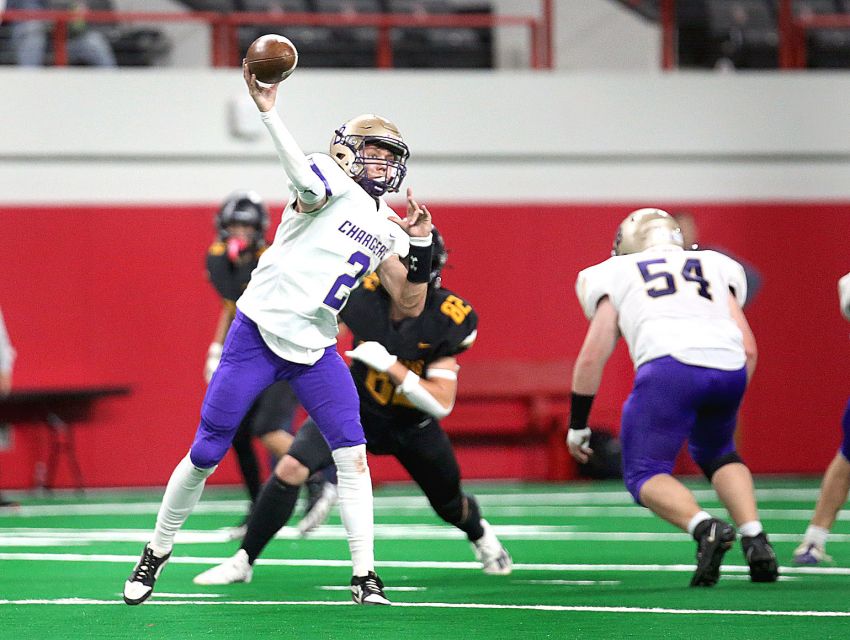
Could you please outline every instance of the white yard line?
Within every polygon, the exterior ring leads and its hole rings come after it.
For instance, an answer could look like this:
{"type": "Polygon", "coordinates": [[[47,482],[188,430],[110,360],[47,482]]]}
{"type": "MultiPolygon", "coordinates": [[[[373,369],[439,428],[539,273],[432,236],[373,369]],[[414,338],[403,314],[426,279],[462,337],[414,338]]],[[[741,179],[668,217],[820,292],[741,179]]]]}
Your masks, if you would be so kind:
{"type": "MultiPolygon", "coordinates": [[[[432,608],[455,609],[517,610],[551,612],[570,612],[667,615],[753,616],[766,617],[820,617],[843,618],[850,617],[850,612],[842,611],[805,611],[710,609],[688,609],[628,607],[582,606],[558,605],[515,605],[480,603],[408,602],[394,602],[393,607],[410,608],[432,608]]],[[[348,601],[218,601],[202,600],[170,601],[157,601],[155,596],[144,606],[183,606],[187,605],[226,606],[356,606],[348,601]]],[[[121,600],[104,600],[73,598],[63,599],[38,599],[10,600],[0,599],[0,605],[54,605],[77,606],[108,605],[126,606],[121,600]]]]}
{"type": "MultiPolygon", "coordinates": [[[[82,545],[106,542],[147,542],[151,534],[150,529],[86,529],[17,527],[0,529],[0,548],[20,547],[82,545]]],[[[493,525],[494,532],[501,538],[508,540],[561,541],[665,542],[694,543],[688,534],[676,532],[604,531],[582,531],[571,525],[508,525],[493,525]]],[[[417,524],[411,525],[389,524],[378,524],[375,528],[375,539],[420,540],[464,540],[466,534],[450,526],[439,524],[417,524]]],[[[233,542],[232,535],[228,529],[206,530],[185,529],[178,532],[176,539],[177,544],[216,544],[233,542]]],[[[345,540],[345,531],[341,525],[324,525],[310,534],[309,540],[345,540]]],[[[771,533],[770,538],[775,542],[799,542],[802,538],[802,532],[793,534],[771,533]]],[[[279,539],[300,539],[295,527],[285,527],[275,537],[279,539]]],[[[850,543],[850,534],[836,534],[830,534],[830,544],[850,543]]]]}
{"type": "MultiPolygon", "coordinates": [[[[693,572],[694,564],[620,564],[514,563],[513,571],[611,572],[615,571],[636,572],[693,572]]],[[[15,561],[85,562],[104,563],[135,563],[139,557],[135,555],[101,554],[35,553],[10,553],[2,552],[0,556],[0,560],[15,561]]],[[[384,561],[376,561],[376,566],[394,568],[419,568],[471,570],[481,571],[480,563],[469,561],[384,561]]],[[[350,567],[351,563],[348,559],[333,560],[317,559],[266,559],[260,558],[254,565],[312,567],[350,567]]],[[[784,574],[831,575],[850,575],[850,568],[840,567],[804,567],[782,566],[779,571],[784,574]]],[[[210,557],[174,556],[169,560],[170,564],[216,565],[221,563],[226,557],[210,557]]],[[[730,573],[744,573],[749,571],[748,567],[743,565],[723,565],[723,571],[730,573]]]]}
{"type": "MultiPolygon", "coordinates": [[[[485,493],[475,495],[480,505],[494,509],[505,509],[509,508],[528,509],[544,506],[586,505],[590,507],[602,505],[634,505],[633,500],[625,490],[611,491],[574,491],[518,493],[485,493]]],[[[160,505],[159,501],[135,502],[111,502],[95,503],[83,501],[79,503],[26,505],[0,513],[0,517],[22,517],[74,515],[149,514],[157,513],[160,505]]],[[[397,496],[379,496],[375,497],[375,512],[406,510],[431,510],[422,495],[397,496]]],[[[819,489],[769,488],[757,490],[757,498],[764,502],[772,500],[797,501],[814,505],[819,489]]],[[[249,506],[246,500],[211,500],[201,500],[193,512],[199,514],[244,514],[249,506]]],[[[711,489],[694,490],[694,494],[699,501],[717,502],[717,496],[711,489]]],[[[644,510],[632,507],[636,513],[644,510]]]]}

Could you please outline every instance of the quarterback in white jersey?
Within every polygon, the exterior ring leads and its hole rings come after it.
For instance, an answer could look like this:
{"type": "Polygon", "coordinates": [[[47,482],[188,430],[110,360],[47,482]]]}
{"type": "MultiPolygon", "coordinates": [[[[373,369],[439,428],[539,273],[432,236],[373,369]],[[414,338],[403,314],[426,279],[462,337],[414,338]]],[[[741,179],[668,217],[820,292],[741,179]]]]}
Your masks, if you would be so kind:
{"type": "Polygon", "coordinates": [[[393,256],[406,257],[410,247],[409,236],[390,219],[395,214],[382,199],[376,200],[359,186],[326,154],[313,154],[307,157],[312,169],[323,181],[328,201],[318,212],[302,213],[297,208],[297,193],[293,195],[285,210],[273,242],[261,258],[244,293],[237,302],[237,307],[257,324],[268,346],[280,356],[291,361],[312,364],[322,355],[324,348],[335,343],[338,331],[337,316],[352,289],[356,287],[362,277],[375,271],[382,262],[393,256]]]}
{"type": "Polygon", "coordinates": [[[593,453],[588,418],[607,361],[621,335],[626,339],[636,370],[634,387],[624,406],[620,433],[625,485],[636,501],[691,534],[697,542],[697,566],[690,585],[711,587],[718,581],[721,559],[735,539],[735,528],[701,510],[692,493],[672,476],[673,463],[686,440],[691,455],[710,480],[740,530],[745,555],[753,582],[773,582],[778,574],[775,555],[759,520],[750,473],[735,449],[734,436],[738,408],[756,361],[755,341],[741,308],[746,297],[746,281],[742,265],[715,251],[685,251],[679,226],[669,214],[659,209],[640,209],[629,214],[619,227],[611,259],[580,272],[576,285],[577,296],[591,324],[574,367],[568,446],[573,457],[585,463],[593,453]]]}
{"type": "MultiPolygon", "coordinates": [[[[352,558],[351,598],[358,604],[390,604],[374,568],[372,491],[357,392],[347,365],[336,351],[337,316],[351,292],[365,276],[375,271],[403,317],[416,317],[424,308],[431,267],[432,226],[430,212],[417,204],[409,188],[407,218],[399,219],[380,198],[387,191],[398,191],[404,177],[409,151],[397,127],[391,121],[371,114],[355,117],[336,130],[330,146],[330,155],[316,154],[306,157],[274,108],[279,85],[261,87],[243,62],[243,76],[292,186],[292,195],[271,247],[263,254],[243,295],[237,300],[237,312],[223,345],[220,362],[210,381],[201,410],[201,420],[188,455],[177,465],[168,484],[152,537],[125,584],[123,596],[126,604],[139,605],[151,595],[156,581],[173,548],[174,537],[200,497],[205,481],[230,447],[238,426],[257,397],[271,384],[286,379],[330,447],[338,475],[338,500],[352,558]]],[[[293,475],[279,465],[274,475],[281,484],[293,475]]]]}

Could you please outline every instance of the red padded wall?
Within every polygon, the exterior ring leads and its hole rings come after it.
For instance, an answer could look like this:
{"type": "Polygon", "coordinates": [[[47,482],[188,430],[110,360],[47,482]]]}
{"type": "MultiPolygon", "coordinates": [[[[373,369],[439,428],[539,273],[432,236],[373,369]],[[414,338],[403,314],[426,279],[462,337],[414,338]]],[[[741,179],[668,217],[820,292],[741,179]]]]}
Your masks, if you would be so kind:
{"type": "MultiPolygon", "coordinates": [[[[83,384],[130,384],[133,395],[102,402],[90,420],[76,430],[82,467],[89,486],[162,485],[190,444],[204,390],[201,367],[217,319],[217,299],[204,278],[204,252],[213,235],[211,218],[216,206],[0,207],[0,304],[19,357],[13,382],[19,387],[83,384]]],[[[822,472],[840,440],[839,418],[850,391],[847,365],[850,360],[849,326],[839,315],[835,282],[850,266],[846,242],[850,234],[850,204],[686,204],[700,223],[702,241],[747,258],[762,274],[763,286],[748,314],[760,347],[759,368],[742,410],[741,450],[755,472],[822,472]]],[[[616,223],[639,202],[621,205],[461,206],[433,203],[432,210],[452,252],[444,282],[474,303],[481,318],[479,340],[464,360],[575,358],[586,326],[572,289],[577,270],[607,258],[616,223]]],[[[46,430],[21,425],[14,429],[11,449],[0,451],[0,488],[31,487],[35,461],[46,458],[46,430]]],[[[533,464],[528,452],[497,447],[461,456],[467,477],[505,476],[533,464]]],[[[598,406],[618,408],[628,393],[632,375],[626,350],[620,346],[606,372],[598,406]]],[[[404,477],[396,465],[374,460],[375,479],[404,477]]],[[[212,481],[237,482],[236,466],[229,457],[212,481]]],[[[71,482],[67,467],[59,469],[60,486],[71,482]]]]}

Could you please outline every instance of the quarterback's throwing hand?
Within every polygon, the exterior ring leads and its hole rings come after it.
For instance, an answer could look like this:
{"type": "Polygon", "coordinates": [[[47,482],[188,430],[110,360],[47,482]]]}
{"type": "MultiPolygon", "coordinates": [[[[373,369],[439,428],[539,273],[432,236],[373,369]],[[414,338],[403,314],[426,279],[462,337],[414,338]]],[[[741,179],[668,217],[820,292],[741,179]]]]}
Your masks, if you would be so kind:
{"type": "Polygon", "coordinates": [[[263,112],[267,112],[274,108],[277,92],[278,84],[274,84],[269,86],[263,86],[259,84],[255,75],[250,73],[248,69],[247,61],[243,58],[243,77],[246,83],[250,95],[259,110],[263,112]]]}
{"type": "Polygon", "coordinates": [[[379,372],[386,372],[397,360],[397,356],[391,354],[380,343],[373,341],[368,341],[360,344],[352,350],[344,352],[345,354],[353,359],[361,362],[371,368],[379,372]]]}
{"type": "Polygon", "coordinates": [[[567,437],[567,442],[570,452],[574,459],[581,463],[586,463],[594,451],[589,448],[589,444],[591,435],[591,430],[588,426],[582,429],[569,429],[567,437]]]}

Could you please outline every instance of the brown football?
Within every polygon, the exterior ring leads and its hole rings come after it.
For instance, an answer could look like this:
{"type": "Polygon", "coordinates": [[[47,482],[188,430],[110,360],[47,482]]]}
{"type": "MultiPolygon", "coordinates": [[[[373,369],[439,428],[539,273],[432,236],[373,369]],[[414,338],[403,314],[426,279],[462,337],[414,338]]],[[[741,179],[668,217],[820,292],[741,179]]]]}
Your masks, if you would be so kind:
{"type": "Polygon", "coordinates": [[[246,59],[249,72],[255,75],[258,81],[267,84],[274,84],[280,82],[286,78],[295,70],[298,60],[298,53],[292,42],[285,37],[277,34],[267,34],[256,39],[249,47],[246,54],[246,59]]]}

